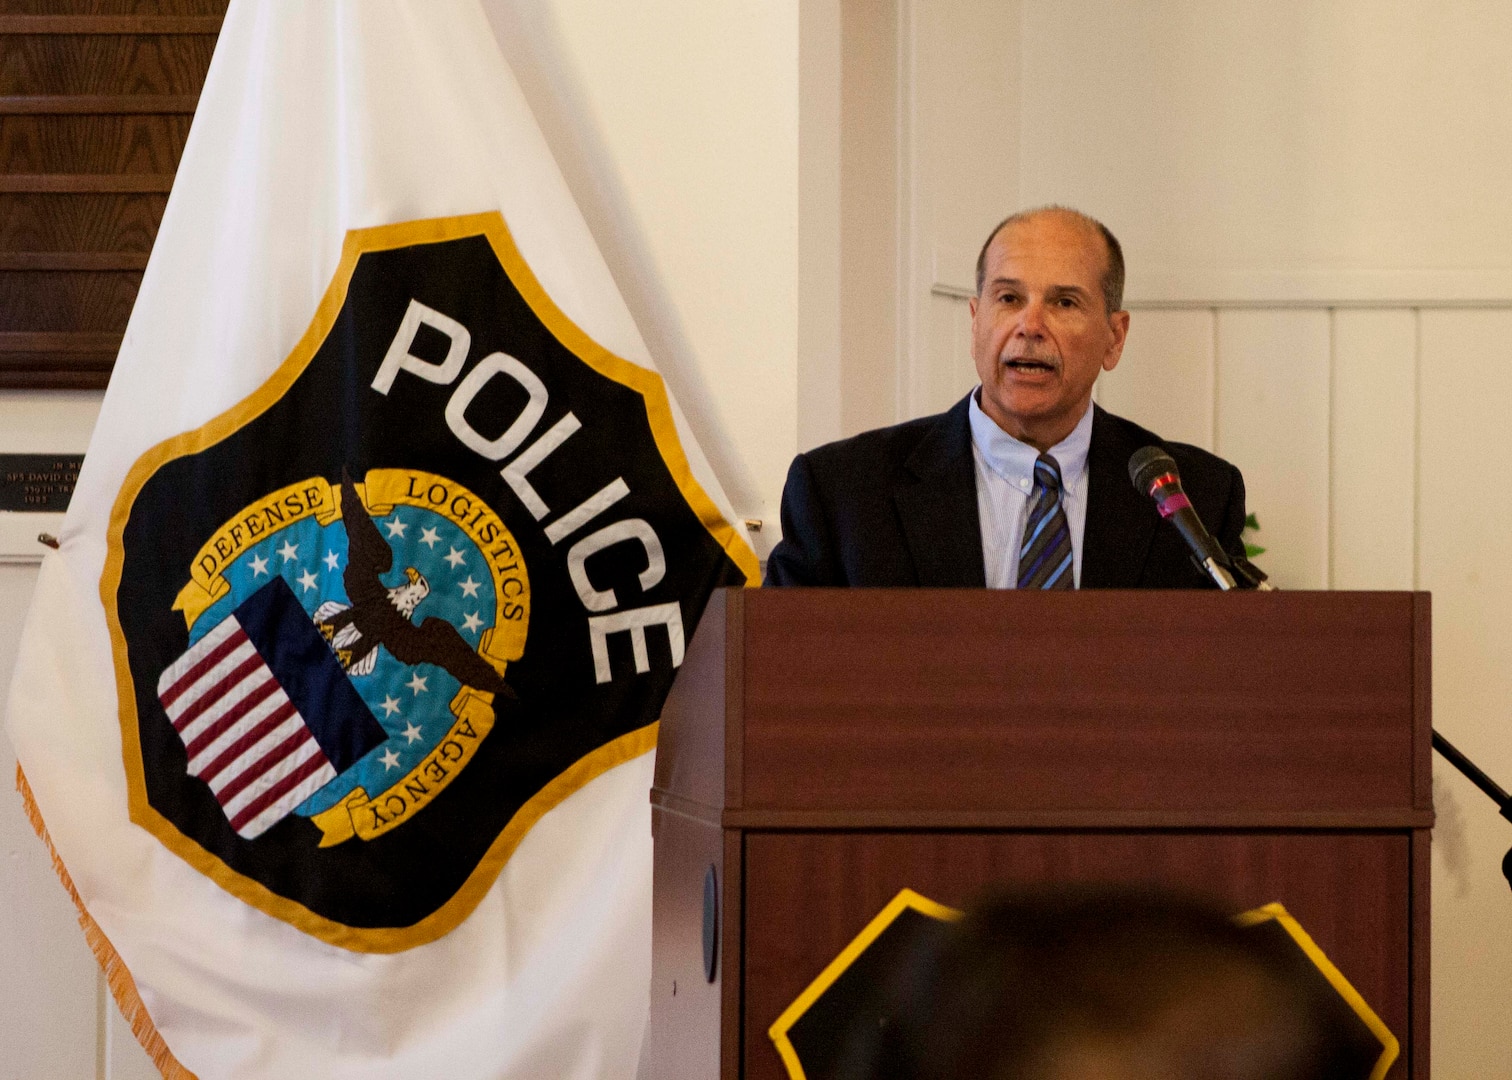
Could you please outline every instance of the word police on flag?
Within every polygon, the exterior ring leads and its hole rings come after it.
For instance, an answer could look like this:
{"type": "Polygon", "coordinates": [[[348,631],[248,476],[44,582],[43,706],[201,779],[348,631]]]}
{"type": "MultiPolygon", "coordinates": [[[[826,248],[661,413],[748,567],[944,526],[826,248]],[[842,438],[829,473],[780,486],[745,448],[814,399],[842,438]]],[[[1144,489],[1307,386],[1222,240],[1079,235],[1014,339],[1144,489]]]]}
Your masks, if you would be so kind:
{"type": "MultiPolygon", "coordinates": [[[[454,391],[445,408],[446,424],[462,444],[491,462],[511,460],[499,473],[538,522],[553,512],[531,482],[530,473],[583,427],[576,415],[569,410],[547,430],[537,434],[551,396],[544,381],[522,361],[501,351],[483,358],[454,391]],[[482,434],[467,420],[467,410],[492,380],[508,379],[528,395],[518,415],[493,439],[482,434]]],[[[371,385],[379,393],[388,394],[401,370],[438,385],[451,385],[459,377],[472,337],[462,323],[411,299],[400,327],[371,385]],[[411,351],[422,327],[430,327],[447,337],[446,357],[437,364],[415,356],[411,351]]],[[[622,542],[639,542],[647,562],[636,578],[640,591],[647,592],[666,575],[666,555],[654,528],[643,517],[620,518],[579,539],[567,552],[567,565],[579,600],[588,612],[613,611],[620,603],[614,587],[596,588],[585,570],[588,557],[622,542]]],[[[606,640],[611,633],[630,633],[637,672],[649,670],[645,628],[659,624],[667,629],[673,667],[681,664],[684,652],[683,621],[676,601],[588,618],[597,682],[608,682],[611,673],[606,640]]],[[[622,476],[616,476],[592,495],[545,525],[545,535],[555,545],[603,516],[631,492],[622,476]]],[[[439,506],[451,496],[439,483],[425,493],[427,500],[439,506]]]]}

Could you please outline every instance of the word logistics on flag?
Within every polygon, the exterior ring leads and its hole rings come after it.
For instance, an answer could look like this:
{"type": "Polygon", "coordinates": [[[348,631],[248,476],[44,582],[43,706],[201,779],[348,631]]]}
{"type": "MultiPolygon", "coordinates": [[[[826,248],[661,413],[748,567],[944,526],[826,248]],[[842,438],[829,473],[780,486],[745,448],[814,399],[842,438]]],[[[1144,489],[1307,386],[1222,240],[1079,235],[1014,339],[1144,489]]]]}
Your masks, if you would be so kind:
{"type": "Polygon", "coordinates": [[[357,951],[399,951],[444,935],[473,909],[530,825],[580,785],[654,745],[655,720],[710,588],[747,581],[749,555],[689,473],[658,377],[599,349],[554,306],[517,252],[502,218],[494,213],[353,231],[338,273],[299,347],[257,392],[207,425],[161,443],[135,463],[116,501],[101,595],[111,629],[132,819],[232,894],[318,938],[357,951]]]}

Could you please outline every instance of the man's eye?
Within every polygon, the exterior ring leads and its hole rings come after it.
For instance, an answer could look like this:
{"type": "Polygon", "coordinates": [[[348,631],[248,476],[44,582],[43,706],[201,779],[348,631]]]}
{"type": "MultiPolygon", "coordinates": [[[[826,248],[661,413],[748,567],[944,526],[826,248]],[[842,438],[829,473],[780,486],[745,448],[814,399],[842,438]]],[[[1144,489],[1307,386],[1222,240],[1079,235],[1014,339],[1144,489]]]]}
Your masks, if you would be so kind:
{"type": "Polygon", "coordinates": [[[1057,302],[1059,307],[1066,308],[1076,307],[1076,303],[1075,299],[1071,297],[1060,297],[1057,302]]]}
{"type": "Polygon", "coordinates": [[[1005,293],[999,295],[999,301],[1002,303],[1015,303],[1018,299],[1017,294],[1009,293],[1005,293]]]}

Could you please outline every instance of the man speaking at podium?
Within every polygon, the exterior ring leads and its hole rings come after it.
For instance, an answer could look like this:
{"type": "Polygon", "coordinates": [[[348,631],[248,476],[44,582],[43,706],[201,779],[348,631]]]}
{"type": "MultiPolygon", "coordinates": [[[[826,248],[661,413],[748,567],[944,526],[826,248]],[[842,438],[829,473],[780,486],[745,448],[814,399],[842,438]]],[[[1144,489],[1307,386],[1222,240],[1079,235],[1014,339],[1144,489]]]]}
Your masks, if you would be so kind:
{"type": "Polygon", "coordinates": [[[1187,497],[1223,549],[1241,555],[1245,502],[1243,479],[1236,467],[1197,447],[1168,441],[1091,403],[1095,379],[1118,364],[1131,318],[1121,307],[1125,267],[1119,242],[1103,224],[1072,209],[1049,206],[1012,215],[987,238],[977,263],[977,295],[970,301],[973,357],[981,385],[948,411],[821,446],[796,458],[786,479],[781,512],[783,537],[768,559],[767,585],[1058,588],[1199,588],[1212,585],[1194,562],[1176,529],[1163,523],[1153,501],[1129,482],[1129,458],[1142,447],[1157,446],[1175,459],[1187,497]]]}

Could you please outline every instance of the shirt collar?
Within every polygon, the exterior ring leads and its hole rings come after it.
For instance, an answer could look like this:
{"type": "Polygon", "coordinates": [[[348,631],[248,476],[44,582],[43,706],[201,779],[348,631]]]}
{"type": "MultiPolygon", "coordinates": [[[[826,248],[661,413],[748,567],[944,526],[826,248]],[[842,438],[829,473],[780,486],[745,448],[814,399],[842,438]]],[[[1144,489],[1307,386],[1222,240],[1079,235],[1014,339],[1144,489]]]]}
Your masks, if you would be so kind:
{"type": "MultiPolygon", "coordinates": [[[[980,387],[970,395],[969,420],[974,445],[989,468],[1012,486],[1027,493],[1033,486],[1034,464],[1040,454],[1038,450],[1006,433],[981,409],[978,399],[980,387]]],[[[1094,407],[1089,403],[1084,415],[1068,436],[1049,450],[1060,468],[1063,487],[1069,489],[1085,474],[1090,445],[1094,407]]]]}

